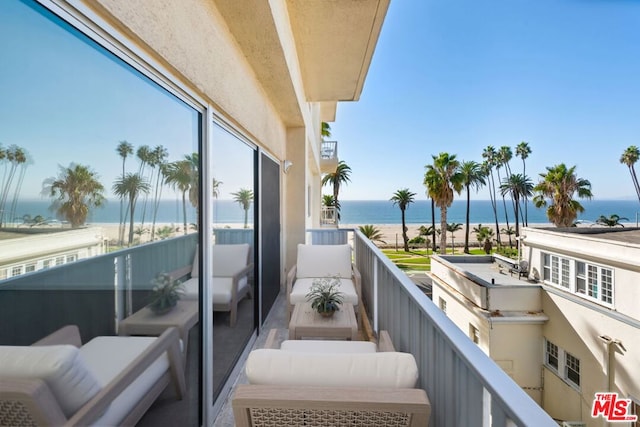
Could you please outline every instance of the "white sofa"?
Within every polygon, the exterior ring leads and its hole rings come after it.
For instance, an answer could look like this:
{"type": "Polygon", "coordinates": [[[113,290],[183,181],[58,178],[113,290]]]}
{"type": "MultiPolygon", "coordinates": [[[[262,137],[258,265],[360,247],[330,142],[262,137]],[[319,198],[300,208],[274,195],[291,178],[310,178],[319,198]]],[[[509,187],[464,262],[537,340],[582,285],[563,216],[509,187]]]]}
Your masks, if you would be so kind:
{"type": "MultiPolygon", "coordinates": [[[[237,304],[244,296],[252,297],[252,286],[248,279],[253,270],[253,265],[250,261],[250,244],[233,244],[225,245],[219,244],[212,247],[213,276],[211,282],[213,305],[213,311],[230,311],[230,327],[235,326],[237,319],[237,304]]],[[[189,279],[184,282],[185,292],[184,299],[199,299],[199,274],[198,249],[192,265],[189,279]]]]}
{"type": "MultiPolygon", "coordinates": [[[[249,385],[238,385],[232,402],[236,426],[248,426],[267,419],[276,425],[297,425],[302,422],[310,426],[340,426],[355,420],[361,425],[427,426],[430,413],[430,403],[424,390],[414,388],[418,377],[418,369],[413,355],[394,351],[393,347],[383,343],[377,347],[375,343],[352,341],[284,341],[279,349],[267,348],[252,351],[247,360],[245,369],[249,385]],[[377,351],[384,347],[391,351],[377,351]]],[[[272,333],[267,340],[267,346],[272,346],[274,341],[272,333]]]]}
{"type": "Polygon", "coordinates": [[[340,290],[343,294],[343,302],[353,304],[357,319],[359,319],[359,305],[361,297],[361,276],[356,267],[352,264],[351,249],[350,245],[311,245],[299,244],[296,263],[289,272],[287,276],[287,288],[288,314],[290,319],[295,304],[306,302],[306,296],[309,292],[314,280],[325,277],[337,277],[340,281],[340,290]]]}
{"type": "Polygon", "coordinates": [[[78,328],[72,325],[62,328],[31,346],[0,346],[0,421],[0,425],[75,426],[112,426],[135,425],[149,407],[172,380],[178,398],[182,400],[185,390],[185,381],[178,332],[175,328],[170,328],[159,337],[119,337],[111,336],[97,337],[82,346],[78,328]]]}

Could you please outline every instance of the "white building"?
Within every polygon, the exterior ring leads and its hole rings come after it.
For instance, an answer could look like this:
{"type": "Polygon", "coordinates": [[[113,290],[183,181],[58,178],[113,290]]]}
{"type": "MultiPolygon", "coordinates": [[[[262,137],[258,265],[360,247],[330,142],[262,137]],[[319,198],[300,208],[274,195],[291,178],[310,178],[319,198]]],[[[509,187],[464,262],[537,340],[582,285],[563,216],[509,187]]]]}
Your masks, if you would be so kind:
{"type": "Polygon", "coordinates": [[[554,418],[561,421],[579,421],[588,426],[603,426],[603,418],[592,418],[591,414],[595,393],[610,391],[632,400],[632,410],[638,413],[640,399],[640,288],[637,284],[640,278],[640,230],[589,228],[555,229],[524,228],[522,232],[523,244],[522,257],[530,263],[529,280],[519,279],[486,257],[442,256],[432,260],[433,301],[490,356],[554,418]]]}

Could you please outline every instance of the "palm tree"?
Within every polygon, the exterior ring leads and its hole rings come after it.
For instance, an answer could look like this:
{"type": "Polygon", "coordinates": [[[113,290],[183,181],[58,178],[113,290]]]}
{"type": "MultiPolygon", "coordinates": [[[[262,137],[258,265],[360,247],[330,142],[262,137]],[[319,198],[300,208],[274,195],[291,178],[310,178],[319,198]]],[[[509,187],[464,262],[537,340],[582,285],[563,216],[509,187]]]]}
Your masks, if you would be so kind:
{"type": "Polygon", "coordinates": [[[481,186],[486,185],[485,174],[480,164],[474,161],[466,161],[461,164],[460,173],[462,174],[463,184],[466,189],[467,202],[466,207],[466,223],[465,234],[464,253],[469,253],[469,243],[470,221],[470,190],[472,186],[478,191],[481,186]]]}
{"type": "Polygon", "coordinates": [[[552,223],[558,227],[568,227],[572,226],[578,214],[584,211],[584,207],[577,201],[573,200],[575,192],[579,198],[585,198],[590,199],[592,195],[590,182],[586,179],[578,178],[575,173],[576,165],[568,169],[565,164],[561,164],[551,167],[547,167],[547,173],[540,173],[542,180],[532,189],[537,193],[534,199],[535,207],[545,207],[549,204],[545,198],[550,198],[550,203],[546,212],[549,219],[552,223]]]}
{"type": "Polygon", "coordinates": [[[502,227],[501,232],[507,235],[509,239],[509,248],[512,249],[513,247],[511,236],[517,235],[516,231],[513,227],[509,226],[508,228],[503,228],[502,227]]]}
{"type": "Polygon", "coordinates": [[[485,176],[487,176],[489,180],[489,192],[492,208],[494,214],[496,238],[498,243],[500,244],[501,240],[500,236],[498,219],[497,208],[497,196],[494,176],[493,171],[497,164],[497,152],[493,146],[487,146],[483,151],[482,156],[485,160],[482,165],[485,176]]]}
{"type": "MultiPolygon", "coordinates": [[[[509,163],[512,157],[512,152],[510,147],[506,146],[501,146],[497,153],[497,157],[496,170],[498,178],[498,184],[502,183],[502,179],[500,175],[500,169],[503,165],[505,167],[505,171],[506,179],[510,179],[509,178],[511,174],[509,163]]],[[[505,218],[506,227],[509,228],[509,221],[507,207],[506,203],[505,194],[501,194],[503,202],[503,206],[505,218]]],[[[511,247],[511,240],[510,245],[511,247]]]]}
{"type": "Polygon", "coordinates": [[[596,220],[596,223],[602,225],[609,227],[614,227],[619,225],[624,228],[624,225],[619,222],[623,220],[628,221],[628,218],[624,217],[620,217],[620,216],[616,214],[612,214],[607,218],[606,216],[602,215],[596,220]]]}
{"type": "Polygon", "coordinates": [[[2,189],[0,195],[0,227],[7,220],[11,219],[16,215],[10,211],[14,208],[6,209],[6,204],[18,167],[26,162],[26,155],[23,149],[15,145],[11,145],[7,149],[2,151],[3,157],[11,166],[5,165],[2,189]]]}
{"type": "Polygon", "coordinates": [[[151,241],[155,241],[157,214],[161,198],[165,172],[166,160],[168,156],[168,151],[161,145],[157,145],[152,152],[150,165],[154,170],[157,168],[155,176],[154,191],[152,220],[151,237],[151,241]]]}
{"type": "Polygon", "coordinates": [[[71,163],[67,168],[60,166],[60,170],[57,178],[53,177],[46,180],[43,185],[43,194],[56,198],[50,208],[56,211],[56,214],[70,222],[72,228],[76,228],[84,225],[91,208],[102,206],[105,200],[104,194],[104,187],[98,180],[98,175],[87,166],[71,163]]]}
{"type": "Polygon", "coordinates": [[[186,236],[187,233],[187,215],[186,206],[187,194],[190,190],[194,181],[194,174],[198,172],[193,170],[193,166],[192,157],[187,158],[167,164],[165,168],[165,183],[169,184],[176,190],[180,191],[182,195],[183,217],[183,231],[186,236]]]}
{"type": "Polygon", "coordinates": [[[372,225],[360,225],[359,228],[360,232],[366,237],[373,242],[380,242],[386,245],[386,243],[382,238],[382,232],[376,227],[372,225]]]}
{"type": "Polygon", "coordinates": [[[244,211],[244,229],[248,228],[248,212],[254,197],[252,190],[248,189],[241,189],[235,193],[231,193],[232,196],[234,196],[234,201],[240,204],[244,211]]]}
{"type": "Polygon", "coordinates": [[[482,245],[484,250],[486,254],[490,254],[492,249],[492,240],[494,236],[493,230],[489,227],[479,224],[478,226],[474,227],[473,231],[476,235],[476,238],[481,245],[482,245]]]}
{"type": "Polygon", "coordinates": [[[345,184],[350,181],[350,177],[351,169],[344,161],[340,161],[337,166],[335,172],[327,174],[323,177],[321,182],[323,186],[329,183],[333,188],[333,195],[335,203],[335,207],[337,212],[337,218],[339,221],[340,217],[339,192],[341,185],[345,184]]]}
{"type": "Polygon", "coordinates": [[[436,249],[436,237],[435,216],[435,203],[434,199],[430,197],[431,203],[431,217],[432,223],[431,227],[432,239],[432,253],[434,253],[436,249]]]}
{"type": "Polygon", "coordinates": [[[112,187],[115,194],[121,197],[128,199],[129,219],[130,223],[129,228],[128,245],[131,246],[133,242],[134,230],[134,216],[137,199],[141,193],[146,194],[150,191],[151,187],[150,185],[140,173],[127,173],[125,176],[117,180],[112,187]]]}
{"type": "Polygon", "coordinates": [[[454,236],[455,232],[460,230],[461,228],[462,230],[462,224],[460,223],[451,223],[447,224],[447,231],[451,233],[452,247],[452,254],[456,253],[455,252],[455,247],[454,236]]]}
{"type": "MultiPolygon", "coordinates": [[[[133,154],[133,147],[130,143],[125,140],[119,142],[116,151],[122,159],[122,173],[121,178],[124,179],[125,173],[125,163],[128,156],[133,154]]],[[[120,201],[120,211],[119,234],[119,243],[122,244],[124,237],[124,225],[126,221],[125,213],[126,213],[124,205],[124,197],[122,197],[120,201]]]]}
{"type": "MultiPolygon", "coordinates": [[[[525,161],[531,153],[532,151],[527,141],[521,141],[516,147],[516,155],[522,159],[523,165],[523,174],[526,178],[526,163],[525,161]]],[[[530,196],[524,195],[524,221],[523,223],[526,227],[528,224],[528,197],[530,196]]]]}
{"type": "MultiPolygon", "coordinates": [[[[516,219],[515,224],[515,234],[517,238],[520,235],[519,228],[519,213],[520,199],[524,199],[532,195],[533,185],[531,181],[523,174],[512,174],[507,178],[505,178],[500,186],[500,191],[503,196],[509,194],[513,200],[514,214],[516,219]]],[[[510,249],[512,246],[511,235],[509,235],[509,241],[510,249]]],[[[511,228],[507,224],[507,229],[511,228]]]]}
{"type": "Polygon", "coordinates": [[[628,166],[631,176],[637,195],[640,201],[640,185],[638,181],[634,166],[640,157],[640,149],[636,146],[632,145],[625,150],[620,158],[620,162],[628,166]]]}
{"type": "Polygon", "coordinates": [[[427,165],[423,183],[427,188],[428,193],[435,203],[441,210],[440,221],[441,225],[440,250],[446,252],[446,245],[447,209],[452,204],[454,197],[454,191],[459,194],[463,187],[463,177],[459,170],[460,164],[455,155],[451,155],[445,152],[441,152],[438,156],[432,156],[433,160],[433,165],[427,165]]]}
{"type": "Polygon", "coordinates": [[[414,202],[414,198],[416,194],[412,192],[407,188],[396,191],[390,199],[393,203],[393,205],[398,205],[401,211],[402,228],[402,232],[405,252],[409,252],[407,230],[405,218],[405,212],[409,205],[414,202]]]}
{"type": "Polygon", "coordinates": [[[15,218],[18,198],[24,179],[26,173],[26,169],[32,162],[26,150],[20,147],[16,147],[14,151],[14,161],[16,169],[19,167],[18,177],[15,183],[9,218],[15,218]]]}
{"type": "Polygon", "coordinates": [[[321,136],[323,140],[326,138],[330,138],[332,133],[331,134],[331,129],[330,125],[326,122],[322,122],[321,125],[321,136]]]}

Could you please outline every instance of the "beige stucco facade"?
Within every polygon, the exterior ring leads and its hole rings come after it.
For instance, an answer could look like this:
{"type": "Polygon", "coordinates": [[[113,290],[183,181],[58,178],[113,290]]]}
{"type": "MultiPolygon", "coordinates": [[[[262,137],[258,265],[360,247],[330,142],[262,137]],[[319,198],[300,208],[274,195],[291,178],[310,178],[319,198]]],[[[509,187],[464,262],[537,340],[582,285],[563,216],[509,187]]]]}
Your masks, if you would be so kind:
{"type": "Polygon", "coordinates": [[[591,427],[604,425],[602,417],[592,419],[591,412],[595,393],[611,391],[640,404],[640,299],[638,283],[640,278],[640,231],[631,230],[612,233],[608,230],[568,230],[524,228],[522,257],[530,264],[529,280],[516,278],[483,257],[445,256],[432,259],[433,302],[446,310],[447,315],[491,357],[537,402],[555,419],[565,421],[580,421],[591,427]],[[585,271],[592,271],[593,291],[583,291],[577,284],[580,269],[577,264],[582,262],[585,271]],[[547,360],[547,342],[558,348],[558,368],[547,360]],[[579,360],[579,379],[576,384],[567,372],[570,360],[579,360]],[[608,282],[602,281],[612,276],[612,294],[609,303],[608,282]],[[545,254],[555,257],[554,266],[545,254]]]}
{"type": "Polygon", "coordinates": [[[334,121],[337,101],[353,101],[359,98],[388,6],[389,0],[337,0],[322,1],[290,0],[130,0],[85,0],[70,2],[101,27],[115,28],[118,32],[106,31],[130,48],[143,60],[160,69],[160,75],[214,109],[217,115],[278,161],[288,160],[294,164],[286,175],[281,169],[281,202],[283,272],[294,263],[296,244],[304,241],[304,229],[319,226],[321,199],[320,137],[321,121],[334,121]]]}

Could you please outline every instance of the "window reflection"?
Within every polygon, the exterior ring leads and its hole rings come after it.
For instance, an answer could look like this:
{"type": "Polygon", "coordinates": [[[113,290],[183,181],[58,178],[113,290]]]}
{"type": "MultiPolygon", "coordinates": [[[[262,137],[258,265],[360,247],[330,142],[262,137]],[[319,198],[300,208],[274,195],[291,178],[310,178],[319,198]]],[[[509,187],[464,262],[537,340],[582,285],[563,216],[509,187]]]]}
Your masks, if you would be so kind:
{"type": "Polygon", "coordinates": [[[255,203],[254,178],[255,150],[238,137],[215,123],[212,131],[213,217],[214,235],[212,288],[214,315],[213,342],[214,396],[218,394],[254,330],[255,292],[256,287],[254,274],[255,262],[254,238],[255,234],[254,207],[255,203]]]}

